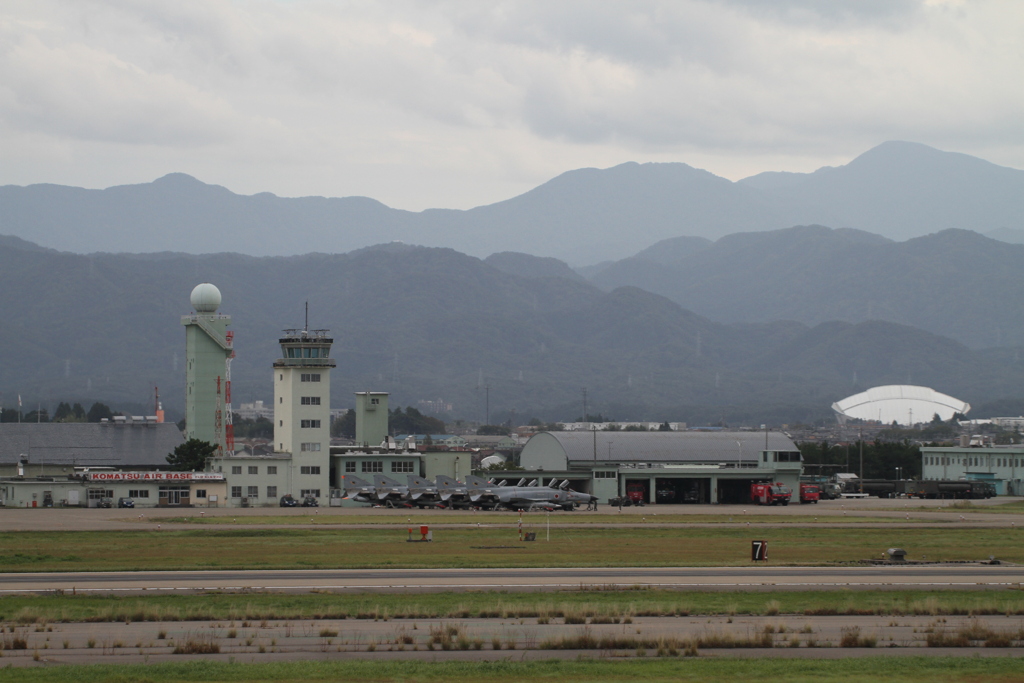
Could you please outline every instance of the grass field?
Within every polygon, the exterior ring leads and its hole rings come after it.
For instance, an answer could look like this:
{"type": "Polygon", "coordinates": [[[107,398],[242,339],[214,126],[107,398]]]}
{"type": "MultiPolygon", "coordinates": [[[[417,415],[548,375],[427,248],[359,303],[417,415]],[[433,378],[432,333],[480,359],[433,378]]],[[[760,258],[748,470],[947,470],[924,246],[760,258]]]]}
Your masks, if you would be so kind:
{"type": "Polygon", "coordinates": [[[575,614],[581,616],[765,615],[778,614],[817,615],[927,615],[1024,614],[1024,590],[979,591],[812,591],[767,593],[749,592],[682,592],[659,590],[581,590],[552,593],[450,592],[403,594],[222,594],[119,597],[77,595],[20,595],[0,597],[0,623],[188,621],[225,620],[456,618],[521,618],[575,614]]]}
{"type": "Polygon", "coordinates": [[[643,681],[651,683],[683,681],[717,682],[759,680],[826,683],[832,681],[847,683],[890,681],[933,683],[975,682],[1002,683],[1024,681],[1024,670],[1018,657],[979,658],[975,657],[874,657],[854,659],[826,660],[762,659],[699,659],[661,658],[614,660],[536,661],[450,662],[366,661],[325,662],[321,661],[254,664],[211,662],[187,662],[179,664],[68,666],[49,668],[3,669],[6,683],[75,683],[145,681],[156,683],[186,681],[191,683],[240,682],[346,681],[460,683],[468,680],[496,683],[536,681],[611,683],[643,681]]]}
{"type": "Polygon", "coordinates": [[[910,559],[947,560],[981,560],[993,555],[1003,561],[1024,562],[1024,529],[918,528],[895,524],[888,528],[758,528],[579,528],[552,530],[549,543],[542,528],[535,543],[520,543],[515,528],[443,529],[435,533],[433,543],[408,543],[405,529],[208,529],[184,530],[7,532],[0,534],[0,571],[103,571],[153,569],[372,568],[681,566],[748,566],[751,539],[768,540],[772,565],[825,565],[878,557],[892,545],[908,549],[910,559]]]}

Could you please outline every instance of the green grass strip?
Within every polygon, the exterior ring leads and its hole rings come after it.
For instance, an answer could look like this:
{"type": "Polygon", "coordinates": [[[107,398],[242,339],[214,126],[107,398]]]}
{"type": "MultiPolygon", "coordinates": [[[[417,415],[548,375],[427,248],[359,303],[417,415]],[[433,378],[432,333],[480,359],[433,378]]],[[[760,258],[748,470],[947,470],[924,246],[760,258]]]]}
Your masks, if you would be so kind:
{"type": "Polygon", "coordinates": [[[337,662],[313,661],[262,664],[245,664],[198,661],[166,664],[65,666],[50,668],[3,669],[5,683],[126,683],[130,682],[169,683],[184,681],[194,683],[249,682],[352,681],[361,683],[418,682],[441,683],[471,680],[492,683],[530,680],[569,683],[584,681],[596,683],[694,681],[709,683],[755,680],[817,683],[835,681],[846,683],[889,681],[935,683],[974,681],[997,683],[1024,681],[1019,657],[869,657],[843,660],[753,659],[695,659],[661,658],[614,660],[575,660],[513,661],[506,659],[489,662],[352,661],[337,662]]]}
{"type": "Polygon", "coordinates": [[[456,592],[388,594],[234,594],[166,595],[131,597],[83,595],[20,595],[0,597],[0,622],[29,623],[57,622],[250,620],[319,619],[486,618],[500,617],[519,618],[573,614],[582,616],[763,615],[781,614],[814,615],[914,615],[1024,614],[1024,590],[974,591],[931,591],[919,590],[865,591],[699,592],[655,590],[581,590],[552,593],[456,592]]]}
{"type": "Polygon", "coordinates": [[[0,571],[15,572],[222,569],[354,568],[460,568],[675,566],[750,566],[750,540],[768,540],[772,565],[821,566],[881,557],[888,547],[905,547],[911,560],[987,560],[990,555],[1009,562],[1024,563],[1024,524],[1016,528],[971,528],[954,524],[941,528],[925,528],[895,524],[880,528],[607,528],[552,529],[549,542],[545,527],[523,528],[538,531],[537,542],[521,543],[516,529],[489,527],[436,530],[433,543],[407,543],[406,529],[228,529],[208,527],[186,530],[0,532],[0,571]]]}

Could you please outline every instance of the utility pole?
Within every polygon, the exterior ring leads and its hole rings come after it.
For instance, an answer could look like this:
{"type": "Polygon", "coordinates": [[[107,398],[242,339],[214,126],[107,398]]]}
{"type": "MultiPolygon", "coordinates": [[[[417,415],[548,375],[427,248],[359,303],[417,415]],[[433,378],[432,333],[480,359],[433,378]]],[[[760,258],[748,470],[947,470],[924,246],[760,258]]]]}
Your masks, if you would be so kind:
{"type": "Polygon", "coordinates": [[[864,468],[863,463],[863,435],[862,428],[859,432],[860,468],[860,475],[859,479],[860,483],[860,493],[863,493],[864,468]]]}
{"type": "Polygon", "coordinates": [[[489,412],[489,384],[485,386],[485,408],[486,412],[485,424],[490,425],[489,412]]]}
{"type": "Polygon", "coordinates": [[[588,422],[587,407],[587,391],[586,387],[582,387],[582,392],[583,413],[582,422],[588,422]]]}

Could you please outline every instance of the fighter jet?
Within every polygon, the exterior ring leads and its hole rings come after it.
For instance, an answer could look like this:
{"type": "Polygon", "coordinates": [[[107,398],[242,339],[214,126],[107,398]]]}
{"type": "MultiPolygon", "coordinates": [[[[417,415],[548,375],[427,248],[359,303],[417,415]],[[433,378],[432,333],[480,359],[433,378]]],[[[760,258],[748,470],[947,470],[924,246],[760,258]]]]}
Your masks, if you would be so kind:
{"type": "Polygon", "coordinates": [[[377,499],[387,506],[392,507],[405,504],[409,498],[409,486],[400,484],[380,474],[374,475],[374,483],[377,499]]]}
{"type": "Polygon", "coordinates": [[[449,477],[442,475],[438,475],[435,479],[439,496],[442,503],[454,508],[464,508],[472,506],[469,498],[467,486],[449,477]]]}
{"type": "Polygon", "coordinates": [[[441,501],[441,499],[438,487],[428,480],[415,475],[409,475],[407,479],[408,483],[408,492],[409,502],[421,508],[438,505],[441,501]]]}
{"type": "Polygon", "coordinates": [[[555,488],[556,479],[552,479],[550,486],[538,485],[537,479],[528,483],[526,479],[521,479],[515,486],[509,486],[505,480],[495,485],[479,477],[467,476],[466,481],[470,502],[491,507],[496,510],[505,508],[514,509],[527,509],[533,507],[555,506],[567,510],[573,510],[578,504],[590,502],[596,498],[589,494],[576,492],[569,489],[567,479],[555,488]]]}
{"type": "Polygon", "coordinates": [[[344,475],[342,478],[342,488],[345,493],[345,499],[354,500],[358,502],[373,503],[378,503],[375,486],[353,475],[344,475]]]}

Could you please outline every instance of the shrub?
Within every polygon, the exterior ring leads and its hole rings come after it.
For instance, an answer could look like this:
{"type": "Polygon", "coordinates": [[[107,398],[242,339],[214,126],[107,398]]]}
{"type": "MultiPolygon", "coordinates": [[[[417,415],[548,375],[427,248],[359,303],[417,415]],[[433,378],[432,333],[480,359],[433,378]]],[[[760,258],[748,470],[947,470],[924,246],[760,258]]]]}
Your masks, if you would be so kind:
{"type": "Polygon", "coordinates": [[[220,646],[211,635],[199,636],[187,635],[184,641],[178,643],[173,651],[173,654],[216,654],[220,652],[220,646]]]}

